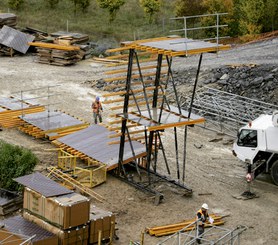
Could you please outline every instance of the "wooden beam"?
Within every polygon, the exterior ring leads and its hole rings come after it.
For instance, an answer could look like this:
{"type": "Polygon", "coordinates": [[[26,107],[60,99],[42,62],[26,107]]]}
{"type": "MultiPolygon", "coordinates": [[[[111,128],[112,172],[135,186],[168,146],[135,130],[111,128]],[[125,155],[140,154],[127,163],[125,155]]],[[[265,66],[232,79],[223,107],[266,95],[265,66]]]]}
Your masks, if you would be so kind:
{"type": "Polygon", "coordinates": [[[69,51],[80,50],[80,47],[71,45],[68,46],[56,44],[51,43],[35,42],[28,42],[29,45],[32,46],[45,48],[52,49],[64,50],[69,51]]]}
{"type": "MultiPolygon", "coordinates": [[[[121,77],[107,78],[103,80],[106,82],[110,82],[122,80],[126,80],[126,76],[119,76],[121,77]]],[[[155,72],[151,72],[151,73],[142,74],[142,78],[143,77],[155,76],[156,74],[155,72]]],[[[136,79],[141,77],[140,74],[133,74],[132,77],[132,79],[136,79]]],[[[161,71],[160,75],[161,73],[161,75],[166,74],[169,72],[167,71],[161,71]]]]}

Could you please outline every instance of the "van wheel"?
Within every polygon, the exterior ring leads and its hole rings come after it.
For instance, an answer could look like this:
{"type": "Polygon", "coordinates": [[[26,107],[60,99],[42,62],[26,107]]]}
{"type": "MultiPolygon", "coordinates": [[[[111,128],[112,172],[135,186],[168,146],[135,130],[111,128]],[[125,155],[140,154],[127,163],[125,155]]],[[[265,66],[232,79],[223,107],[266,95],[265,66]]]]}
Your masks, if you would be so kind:
{"type": "Polygon", "coordinates": [[[273,181],[277,186],[278,184],[278,160],[276,160],[273,164],[271,168],[271,176],[273,180],[273,181]]]}

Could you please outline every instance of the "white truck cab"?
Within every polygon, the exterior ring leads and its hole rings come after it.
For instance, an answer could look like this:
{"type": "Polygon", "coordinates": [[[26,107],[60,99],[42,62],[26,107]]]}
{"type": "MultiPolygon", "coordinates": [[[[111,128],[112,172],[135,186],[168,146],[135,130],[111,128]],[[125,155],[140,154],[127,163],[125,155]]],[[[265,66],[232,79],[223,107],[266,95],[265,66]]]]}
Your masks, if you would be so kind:
{"type": "Polygon", "coordinates": [[[233,154],[246,163],[249,167],[254,178],[262,172],[270,173],[274,182],[274,183],[278,185],[278,112],[274,112],[273,115],[262,115],[239,130],[238,136],[233,146],[233,154]]]}

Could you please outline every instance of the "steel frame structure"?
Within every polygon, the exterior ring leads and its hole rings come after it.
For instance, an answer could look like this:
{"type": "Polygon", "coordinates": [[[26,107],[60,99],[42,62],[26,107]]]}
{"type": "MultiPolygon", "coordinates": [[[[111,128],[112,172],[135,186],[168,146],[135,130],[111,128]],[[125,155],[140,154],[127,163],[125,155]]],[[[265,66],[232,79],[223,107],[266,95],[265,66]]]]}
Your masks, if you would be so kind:
{"type": "Polygon", "coordinates": [[[196,113],[206,118],[204,125],[205,128],[232,136],[232,137],[236,137],[239,128],[244,125],[253,120],[262,114],[272,114],[274,110],[278,110],[278,106],[276,105],[249,98],[207,87],[203,87],[203,88],[197,91],[193,105],[191,105],[191,102],[188,98],[185,103],[182,104],[182,108],[188,108],[192,106],[192,110],[196,113]]]}
{"type": "MultiPolygon", "coordinates": [[[[129,43],[124,47],[109,51],[116,52],[128,51],[128,60],[126,76],[106,79],[107,82],[117,82],[110,88],[122,88],[122,92],[115,92],[114,94],[124,96],[123,100],[119,99],[110,101],[115,102],[123,101],[122,112],[116,114],[116,118],[121,119],[114,122],[121,121],[120,132],[118,167],[113,173],[118,177],[138,188],[156,195],[157,204],[163,199],[163,195],[155,190],[155,184],[158,180],[163,180],[180,187],[186,191],[186,194],[191,194],[192,190],[184,184],[185,180],[186,153],[187,131],[187,126],[205,122],[203,118],[192,113],[191,109],[193,104],[203,53],[210,52],[216,52],[230,48],[229,46],[214,44],[202,41],[196,41],[187,38],[167,37],[148,40],[141,40],[129,43]],[[193,92],[191,98],[192,103],[187,111],[183,110],[181,106],[181,102],[172,72],[172,59],[176,56],[186,56],[190,54],[198,54],[200,55],[193,92]],[[140,127],[141,137],[141,142],[145,144],[146,148],[146,156],[143,160],[136,158],[135,153],[132,165],[139,177],[137,182],[130,176],[123,161],[124,149],[125,142],[129,142],[132,149],[132,143],[133,135],[130,129],[135,124],[140,127]],[[166,130],[172,128],[174,132],[174,148],[176,164],[173,166],[168,163],[167,156],[161,135],[166,130]],[[143,66],[139,58],[140,51],[146,51],[156,56],[156,65],[152,66],[143,66]],[[165,168],[167,173],[159,172],[158,152],[161,152],[165,163],[165,168]],[[174,92],[175,107],[171,106],[167,92],[170,85],[174,92]],[[177,127],[184,127],[183,137],[177,132],[177,127]],[[178,136],[183,138],[183,148],[179,147],[178,140],[178,136]],[[145,71],[151,67],[156,70],[151,74],[145,71]],[[149,85],[151,75],[155,76],[149,85]],[[182,163],[180,163],[180,155],[182,155],[182,163]],[[144,176],[147,180],[143,181],[144,176]],[[140,163],[140,160],[146,164],[140,163]],[[137,91],[141,92],[140,96],[137,91]]],[[[123,70],[114,70],[108,74],[118,74],[123,72],[123,70]]],[[[103,96],[114,96],[112,93],[103,96]]]]}

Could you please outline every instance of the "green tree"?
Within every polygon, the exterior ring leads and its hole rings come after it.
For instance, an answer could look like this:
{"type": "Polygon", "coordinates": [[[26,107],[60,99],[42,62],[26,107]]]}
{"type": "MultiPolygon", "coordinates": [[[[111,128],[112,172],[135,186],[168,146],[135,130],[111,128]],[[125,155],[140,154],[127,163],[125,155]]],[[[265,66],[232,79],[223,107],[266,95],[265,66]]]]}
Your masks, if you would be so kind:
{"type": "Polygon", "coordinates": [[[149,23],[151,23],[153,22],[154,14],[159,12],[161,5],[161,0],[140,0],[140,4],[144,11],[149,21],[149,23]]]}
{"type": "Polygon", "coordinates": [[[47,1],[46,2],[52,10],[53,8],[54,10],[55,6],[59,3],[59,0],[45,0],[43,1],[47,1]]]}
{"type": "MultiPolygon", "coordinates": [[[[223,25],[224,24],[228,25],[228,28],[223,28],[223,27],[219,29],[220,33],[220,36],[228,36],[226,35],[232,36],[237,35],[238,29],[238,21],[235,17],[235,9],[234,4],[235,0],[203,0],[203,5],[209,14],[222,13],[227,13],[227,15],[220,15],[219,18],[219,25],[223,25]]],[[[214,26],[217,22],[216,16],[212,16],[214,17],[207,17],[203,19],[202,18],[202,23],[206,26],[214,26]]],[[[209,29],[205,32],[212,34],[210,35],[216,36],[216,29],[209,29]]]]}
{"type": "Polygon", "coordinates": [[[25,0],[9,0],[8,3],[9,7],[13,9],[17,10],[23,5],[24,1],[25,0]]]}
{"type": "Polygon", "coordinates": [[[206,12],[206,8],[204,7],[203,2],[205,0],[193,0],[195,1],[189,0],[176,0],[175,7],[176,16],[182,17],[185,16],[191,16],[204,14],[206,12]]]}
{"type": "Polygon", "coordinates": [[[77,12],[77,8],[80,7],[84,13],[85,12],[86,12],[88,8],[90,5],[90,0],[71,0],[69,1],[73,2],[74,6],[74,14],[75,16],[77,12]]]}
{"type": "Polygon", "coordinates": [[[97,0],[98,3],[100,8],[107,9],[109,12],[109,21],[111,22],[115,19],[116,15],[119,10],[121,6],[125,4],[125,0],[97,0]]]}
{"type": "Polygon", "coordinates": [[[264,19],[265,4],[264,0],[244,0],[246,1],[241,1],[241,7],[240,5],[242,15],[240,19],[239,24],[241,32],[241,34],[246,35],[252,35],[261,33],[262,27],[263,27],[262,23],[263,17],[264,19]]]}
{"type": "Polygon", "coordinates": [[[265,13],[263,21],[263,31],[267,32],[268,31],[274,31],[278,26],[278,20],[277,22],[278,16],[278,5],[277,0],[266,0],[265,5],[265,9],[264,13],[265,13]]]}
{"type": "Polygon", "coordinates": [[[20,186],[12,179],[18,177],[31,173],[38,161],[38,158],[29,150],[18,146],[12,145],[0,140],[0,188],[7,189],[13,191],[19,190],[20,186]]]}

